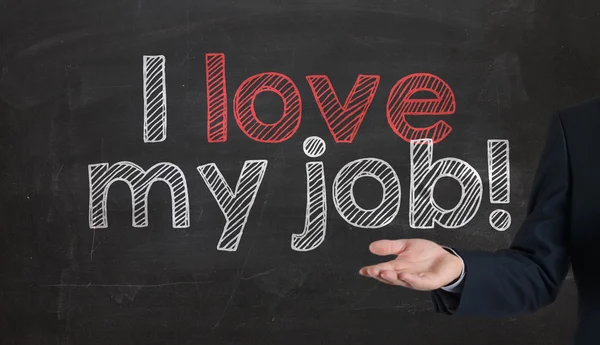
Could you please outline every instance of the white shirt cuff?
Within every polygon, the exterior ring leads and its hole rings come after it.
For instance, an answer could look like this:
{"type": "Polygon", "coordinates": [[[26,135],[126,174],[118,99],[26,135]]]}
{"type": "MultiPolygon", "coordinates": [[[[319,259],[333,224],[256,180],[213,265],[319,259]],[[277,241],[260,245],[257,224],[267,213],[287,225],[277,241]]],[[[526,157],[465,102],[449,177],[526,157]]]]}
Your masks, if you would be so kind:
{"type": "Polygon", "coordinates": [[[460,258],[462,265],[462,269],[461,274],[458,280],[452,284],[445,286],[441,287],[442,290],[449,292],[457,293],[461,291],[462,289],[462,283],[464,279],[465,273],[465,267],[463,259],[451,248],[445,246],[441,246],[444,248],[450,251],[455,255],[460,258]]]}

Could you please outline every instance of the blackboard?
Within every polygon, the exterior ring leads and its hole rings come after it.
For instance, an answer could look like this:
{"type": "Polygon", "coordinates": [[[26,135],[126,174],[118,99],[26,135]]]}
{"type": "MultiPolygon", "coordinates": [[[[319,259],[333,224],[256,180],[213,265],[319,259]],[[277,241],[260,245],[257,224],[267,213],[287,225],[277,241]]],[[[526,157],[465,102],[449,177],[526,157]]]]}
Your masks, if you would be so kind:
{"type": "Polygon", "coordinates": [[[0,12],[0,87],[1,241],[0,338],[4,344],[336,344],[568,344],[575,324],[576,288],[569,274],[556,303],[533,314],[504,319],[451,317],[435,314],[428,294],[384,285],[358,276],[359,267],[379,260],[368,252],[368,243],[383,238],[423,237],[450,246],[493,250],[507,246],[521,223],[549,117],[555,109],[598,95],[600,91],[599,5],[591,1],[574,3],[558,0],[411,1],[335,0],[273,1],[144,0],[66,1],[3,1],[0,12]]]}

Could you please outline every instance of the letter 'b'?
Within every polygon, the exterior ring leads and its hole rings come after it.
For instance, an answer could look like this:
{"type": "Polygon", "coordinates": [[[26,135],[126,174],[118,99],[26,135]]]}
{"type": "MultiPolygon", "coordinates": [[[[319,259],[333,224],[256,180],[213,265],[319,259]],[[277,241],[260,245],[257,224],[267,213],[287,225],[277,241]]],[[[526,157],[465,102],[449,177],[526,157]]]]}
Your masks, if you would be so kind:
{"type": "Polygon", "coordinates": [[[411,157],[411,181],[409,218],[410,226],[414,228],[434,228],[434,222],[446,228],[458,228],[468,223],[478,211],[482,198],[482,181],[480,176],[474,168],[466,162],[456,158],[444,158],[433,162],[433,144],[431,139],[412,140],[410,145],[411,157]],[[435,185],[441,177],[451,177],[461,185],[461,196],[459,202],[452,209],[446,210],[436,204],[433,195],[435,185]]]}

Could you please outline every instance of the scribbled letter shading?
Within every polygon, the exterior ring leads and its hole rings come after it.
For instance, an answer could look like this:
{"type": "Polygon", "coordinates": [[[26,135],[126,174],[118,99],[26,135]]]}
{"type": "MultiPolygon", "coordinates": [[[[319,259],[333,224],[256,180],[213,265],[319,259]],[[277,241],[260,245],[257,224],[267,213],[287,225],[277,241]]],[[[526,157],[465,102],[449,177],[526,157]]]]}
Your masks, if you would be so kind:
{"type": "Polygon", "coordinates": [[[344,104],[341,104],[331,83],[328,77],[323,75],[312,75],[306,77],[320,110],[334,139],[338,143],[351,143],[356,135],[361,124],[372,102],[379,83],[380,76],[376,75],[359,75],[344,104]]]}
{"type": "Polygon", "coordinates": [[[108,227],[107,212],[107,199],[110,186],[117,181],[122,181],[128,184],[132,194],[132,226],[137,227],[146,227],[148,223],[148,194],[153,183],[157,181],[163,181],[170,187],[172,207],[172,223],[174,228],[189,228],[189,206],[187,185],[185,177],[180,168],[171,163],[157,163],[146,171],[134,163],[124,161],[110,165],[106,163],[92,164],[88,166],[88,172],[90,193],[89,206],[89,222],[92,229],[108,227]]]}
{"type": "Polygon", "coordinates": [[[206,79],[207,111],[207,134],[208,142],[225,142],[227,139],[227,100],[225,70],[225,56],[222,54],[206,54],[206,79]]]}
{"type": "Polygon", "coordinates": [[[267,164],[267,160],[250,160],[245,162],[241,172],[234,192],[230,187],[216,165],[212,163],[199,166],[197,169],[217,202],[225,217],[226,223],[217,247],[218,250],[227,251],[236,251],[240,241],[252,206],[266,170],[267,164]]]}
{"type": "Polygon", "coordinates": [[[409,222],[412,228],[433,228],[435,223],[447,228],[457,228],[466,224],[475,216],[481,203],[483,190],[481,178],[475,169],[466,162],[456,158],[444,158],[433,162],[433,139],[412,140],[410,144],[411,160],[411,176],[409,222]],[[433,198],[433,190],[438,180],[443,177],[448,177],[457,181],[461,187],[461,196],[456,206],[448,210],[441,208],[433,198]]]}
{"type": "Polygon", "coordinates": [[[234,115],[239,128],[250,138],[258,142],[271,143],[280,143],[290,138],[296,131],[300,124],[302,104],[299,91],[291,79],[283,74],[270,72],[255,75],[245,80],[238,89],[234,97],[234,115]],[[261,121],[256,114],[254,107],[254,100],[259,93],[268,91],[273,92],[280,96],[283,102],[283,113],[280,119],[274,123],[267,124],[261,121]]]}
{"type": "Polygon", "coordinates": [[[401,193],[400,184],[397,174],[389,164],[381,159],[373,158],[363,158],[351,162],[345,165],[337,174],[333,185],[333,202],[340,215],[351,225],[363,228],[380,228],[390,223],[395,217],[399,210],[401,193]],[[356,202],[353,191],[354,184],[358,179],[363,177],[370,177],[376,179],[381,185],[383,189],[383,195],[381,203],[373,209],[369,210],[360,207],[356,202]]]}
{"type": "Polygon", "coordinates": [[[165,140],[167,135],[167,101],[165,71],[165,58],[162,54],[155,56],[144,56],[143,63],[143,85],[144,107],[144,118],[143,137],[145,143],[161,142],[165,140]]]}
{"type": "Polygon", "coordinates": [[[452,89],[440,78],[434,75],[426,73],[415,73],[407,76],[398,81],[394,86],[390,92],[386,108],[388,123],[397,135],[406,141],[429,138],[435,143],[439,142],[445,138],[452,130],[451,126],[441,120],[430,126],[423,128],[418,128],[409,124],[406,119],[406,115],[449,115],[454,113],[456,108],[455,99],[452,89]],[[423,92],[431,94],[435,97],[421,98],[416,98],[415,95],[423,92]]]}

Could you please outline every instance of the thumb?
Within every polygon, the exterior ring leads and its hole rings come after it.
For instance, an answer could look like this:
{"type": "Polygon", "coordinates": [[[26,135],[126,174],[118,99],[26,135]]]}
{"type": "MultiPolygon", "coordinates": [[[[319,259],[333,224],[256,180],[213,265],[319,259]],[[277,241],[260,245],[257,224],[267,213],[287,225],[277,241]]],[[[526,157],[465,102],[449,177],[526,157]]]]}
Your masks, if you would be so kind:
{"type": "Polygon", "coordinates": [[[374,254],[381,256],[394,255],[398,255],[405,250],[407,246],[408,240],[403,239],[399,240],[381,240],[371,243],[370,247],[370,251],[374,254]]]}

